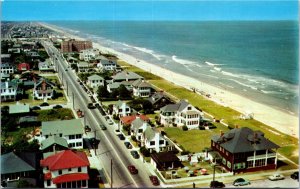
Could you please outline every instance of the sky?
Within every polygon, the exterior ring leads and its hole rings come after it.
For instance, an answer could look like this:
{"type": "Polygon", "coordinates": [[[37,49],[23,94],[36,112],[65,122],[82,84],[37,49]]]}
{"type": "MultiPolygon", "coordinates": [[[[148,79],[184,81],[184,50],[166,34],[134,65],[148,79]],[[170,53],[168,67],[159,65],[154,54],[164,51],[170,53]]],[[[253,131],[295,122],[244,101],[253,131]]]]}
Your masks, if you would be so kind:
{"type": "Polygon", "coordinates": [[[298,20],[298,0],[283,0],[279,1],[267,0],[262,1],[256,0],[231,0],[210,1],[198,0],[190,1],[152,0],[142,0],[138,1],[128,0],[110,0],[112,1],[96,0],[85,1],[83,0],[56,0],[52,1],[48,0],[2,0],[2,20],[7,21],[46,21],[69,20],[153,20],[212,20],[298,20]]]}

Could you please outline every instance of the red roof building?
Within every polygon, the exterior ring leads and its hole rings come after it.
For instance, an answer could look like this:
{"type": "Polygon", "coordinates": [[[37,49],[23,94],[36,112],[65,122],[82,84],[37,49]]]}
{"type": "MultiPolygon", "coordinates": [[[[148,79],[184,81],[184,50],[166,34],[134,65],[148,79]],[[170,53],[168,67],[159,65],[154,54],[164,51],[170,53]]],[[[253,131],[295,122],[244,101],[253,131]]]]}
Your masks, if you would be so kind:
{"type": "Polygon", "coordinates": [[[41,168],[43,166],[44,178],[44,187],[47,188],[88,188],[88,183],[89,178],[88,173],[89,162],[87,157],[84,152],[80,152],[69,150],[64,150],[48,157],[40,161],[41,168]]]}
{"type": "Polygon", "coordinates": [[[149,122],[149,118],[145,115],[133,115],[129,116],[125,116],[120,118],[120,122],[123,126],[126,125],[131,125],[132,122],[138,117],[140,117],[142,120],[147,122],[148,120],[149,122]]]}
{"type": "Polygon", "coordinates": [[[18,64],[18,70],[21,71],[21,72],[30,70],[30,65],[27,63],[22,63],[18,64]]]}

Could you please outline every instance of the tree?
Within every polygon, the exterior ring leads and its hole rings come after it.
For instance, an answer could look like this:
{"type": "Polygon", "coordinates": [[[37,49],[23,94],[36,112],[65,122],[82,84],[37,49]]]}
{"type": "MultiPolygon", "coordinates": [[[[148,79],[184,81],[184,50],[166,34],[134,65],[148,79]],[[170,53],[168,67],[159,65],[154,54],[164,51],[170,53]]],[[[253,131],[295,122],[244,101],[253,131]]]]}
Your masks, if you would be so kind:
{"type": "Polygon", "coordinates": [[[182,128],[183,131],[187,131],[188,129],[188,128],[185,124],[182,128]]]}
{"type": "Polygon", "coordinates": [[[119,89],[118,87],[119,97],[122,98],[130,98],[131,96],[131,94],[124,85],[120,85],[119,89]]]}
{"type": "Polygon", "coordinates": [[[153,111],[153,106],[151,102],[147,100],[143,100],[142,105],[143,109],[144,109],[146,114],[152,113],[153,111]]]}
{"type": "Polygon", "coordinates": [[[100,99],[109,97],[109,91],[108,93],[107,89],[105,85],[103,86],[99,86],[97,92],[99,100],[100,99]]]}
{"type": "Polygon", "coordinates": [[[29,188],[33,186],[27,181],[22,179],[20,179],[17,184],[17,188],[29,188]]]}
{"type": "Polygon", "coordinates": [[[150,151],[149,150],[144,147],[146,146],[142,146],[140,149],[140,151],[145,157],[149,157],[150,155],[150,151]]]}

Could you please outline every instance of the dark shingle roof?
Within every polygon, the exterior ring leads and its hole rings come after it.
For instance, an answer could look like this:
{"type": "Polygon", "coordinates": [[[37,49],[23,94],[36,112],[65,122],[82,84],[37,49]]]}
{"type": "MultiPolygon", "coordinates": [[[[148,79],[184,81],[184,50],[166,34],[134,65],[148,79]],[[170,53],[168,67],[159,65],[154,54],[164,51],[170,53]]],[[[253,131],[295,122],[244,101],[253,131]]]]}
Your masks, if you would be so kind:
{"type": "Polygon", "coordinates": [[[148,98],[148,102],[149,101],[153,104],[154,104],[158,101],[163,98],[169,99],[164,93],[160,92],[156,92],[156,93],[152,95],[152,96],[148,98]]]}
{"type": "Polygon", "coordinates": [[[212,136],[212,140],[217,143],[219,143],[221,147],[232,153],[250,152],[259,150],[263,150],[275,148],[279,148],[279,146],[266,138],[265,138],[263,133],[259,131],[254,131],[247,127],[244,127],[240,128],[236,128],[229,131],[223,135],[224,136],[218,135],[212,136]]]}
{"type": "Polygon", "coordinates": [[[1,155],[1,174],[5,174],[21,172],[30,171],[34,171],[35,169],[34,167],[30,165],[22,159],[12,152],[9,153],[1,155]]]}
{"type": "Polygon", "coordinates": [[[174,112],[181,111],[189,105],[189,103],[188,102],[184,100],[179,100],[181,101],[176,104],[169,104],[161,108],[161,111],[166,112],[174,112]]]}

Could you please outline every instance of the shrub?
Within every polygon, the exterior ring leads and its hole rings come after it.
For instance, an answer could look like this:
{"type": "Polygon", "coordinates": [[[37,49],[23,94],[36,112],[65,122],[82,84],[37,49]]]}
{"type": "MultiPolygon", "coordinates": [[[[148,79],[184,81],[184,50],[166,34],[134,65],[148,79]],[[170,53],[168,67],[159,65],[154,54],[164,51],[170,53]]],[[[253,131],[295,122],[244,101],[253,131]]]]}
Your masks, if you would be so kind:
{"type": "Polygon", "coordinates": [[[140,148],[140,152],[144,155],[142,156],[149,157],[150,157],[150,151],[149,150],[144,147],[146,146],[144,146],[140,148]]]}
{"type": "Polygon", "coordinates": [[[200,131],[201,130],[205,130],[205,127],[203,126],[199,126],[200,131]]]}
{"type": "Polygon", "coordinates": [[[131,136],[131,139],[136,142],[137,140],[135,136],[133,136],[135,135],[131,136]]]}
{"type": "Polygon", "coordinates": [[[187,131],[188,129],[188,128],[185,124],[182,128],[183,131],[187,131]]]}
{"type": "Polygon", "coordinates": [[[191,152],[189,151],[187,151],[185,150],[181,152],[181,155],[187,155],[191,152]]]}
{"type": "Polygon", "coordinates": [[[171,124],[175,127],[177,127],[177,124],[175,123],[171,124]]]}

